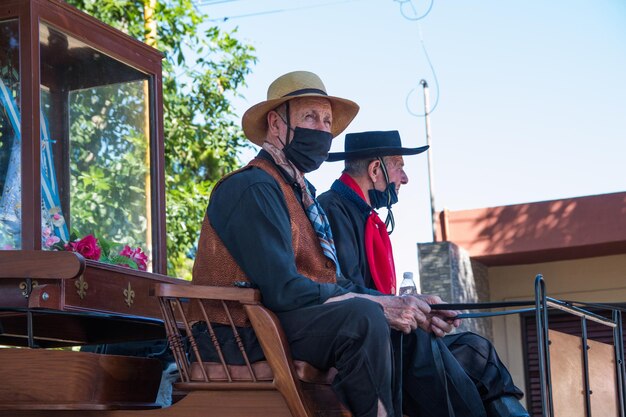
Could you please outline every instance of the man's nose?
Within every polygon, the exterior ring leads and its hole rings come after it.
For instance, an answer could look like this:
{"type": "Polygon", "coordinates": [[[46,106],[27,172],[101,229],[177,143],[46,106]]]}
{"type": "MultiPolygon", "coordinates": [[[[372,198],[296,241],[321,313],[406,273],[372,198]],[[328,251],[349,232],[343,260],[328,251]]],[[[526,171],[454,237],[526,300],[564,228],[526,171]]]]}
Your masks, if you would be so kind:
{"type": "Polygon", "coordinates": [[[408,175],[403,171],[401,179],[401,184],[407,184],[409,181],[408,175]]]}

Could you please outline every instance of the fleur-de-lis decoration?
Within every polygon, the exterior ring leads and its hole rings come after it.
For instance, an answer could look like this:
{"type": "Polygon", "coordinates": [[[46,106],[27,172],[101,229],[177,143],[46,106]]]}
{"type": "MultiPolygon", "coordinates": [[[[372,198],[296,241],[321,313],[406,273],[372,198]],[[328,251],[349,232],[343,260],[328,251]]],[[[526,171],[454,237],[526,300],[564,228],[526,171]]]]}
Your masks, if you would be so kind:
{"type": "Polygon", "coordinates": [[[128,306],[130,308],[134,301],[135,295],[135,294],[134,290],[132,290],[130,282],[128,284],[128,288],[123,291],[124,296],[125,298],[125,302],[128,306]]]}
{"type": "MultiPolygon", "coordinates": [[[[30,293],[27,282],[24,281],[19,284],[19,289],[22,290],[22,294],[25,298],[29,298],[30,293]]],[[[31,285],[31,289],[30,289],[32,292],[32,288],[38,286],[38,282],[35,280],[33,280],[31,285]]]]}
{"type": "Polygon", "coordinates": [[[81,300],[85,298],[87,291],[87,290],[89,286],[88,284],[84,279],[82,274],[76,282],[75,280],[75,285],[77,289],[77,292],[81,300]]]}

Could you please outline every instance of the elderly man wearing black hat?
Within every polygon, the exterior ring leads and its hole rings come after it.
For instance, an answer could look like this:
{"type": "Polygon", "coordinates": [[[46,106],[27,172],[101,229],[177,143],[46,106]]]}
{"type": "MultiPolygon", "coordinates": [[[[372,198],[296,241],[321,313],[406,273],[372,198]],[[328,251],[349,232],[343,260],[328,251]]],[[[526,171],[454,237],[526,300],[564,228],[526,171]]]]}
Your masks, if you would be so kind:
{"type": "MultiPolygon", "coordinates": [[[[303,176],[314,170],[327,158],[332,139],[344,130],[359,111],[355,102],[328,95],[321,80],[310,72],[298,71],[283,75],[269,86],[267,100],[253,106],[243,115],[243,128],[247,137],[263,149],[247,166],[223,178],[214,188],[203,224],[193,271],[193,284],[232,286],[234,282],[245,281],[261,290],[264,305],[276,313],[287,337],[294,359],[304,360],[321,369],[336,368],[338,372],[333,384],[334,390],[355,416],[373,416],[402,415],[397,396],[392,394],[391,334],[410,333],[420,326],[428,330],[433,322],[435,333],[442,335],[452,329],[452,324],[440,317],[429,318],[430,306],[416,297],[396,297],[355,285],[342,276],[329,223],[314,195],[314,189],[303,176]]],[[[251,332],[244,332],[244,344],[255,344],[251,332]]],[[[241,327],[247,325],[243,316],[234,318],[241,327]]],[[[452,317],[455,312],[442,312],[452,317]]]]}
{"type": "MultiPolygon", "coordinates": [[[[392,248],[388,235],[393,230],[394,224],[391,206],[397,202],[400,187],[408,183],[403,156],[419,154],[427,150],[428,146],[416,148],[403,148],[398,131],[373,131],[345,135],[345,152],[329,153],[328,161],[345,160],[345,168],[339,179],[334,182],[330,190],[320,195],[319,202],[328,216],[334,236],[335,247],[343,275],[358,285],[377,290],[384,294],[395,294],[396,278],[392,248]],[[375,210],[383,207],[387,209],[387,220],[383,223],[375,210]]],[[[509,372],[501,362],[491,343],[478,335],[467,332],[436,338],[420,328],[403,338],[403,406],[405,415],[438,417],[451,416],[503,416],[528,417],[518,400],[523,394],[513,383],[509,372]]],[[[429,304],[443,303],[438,296],[417,295],[429,304]]],[[[431,320],[429,329],[436,334],[438,321],[431,320]]]]}

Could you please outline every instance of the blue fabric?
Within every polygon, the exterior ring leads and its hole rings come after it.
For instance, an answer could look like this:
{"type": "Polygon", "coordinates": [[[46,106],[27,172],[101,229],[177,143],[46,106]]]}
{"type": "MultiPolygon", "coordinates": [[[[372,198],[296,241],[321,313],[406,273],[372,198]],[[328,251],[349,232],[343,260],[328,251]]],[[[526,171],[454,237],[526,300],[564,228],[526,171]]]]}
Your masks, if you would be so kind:
{"type": "Polygon", "coordinates": [[[48,124],[43,112],[40,112],[41,150],[41,178],[42,198],[45,207],[48,211],[48,215],[54,230],[54,234],[65,242],[69,242],[69,234],[67,224],[62,213],[54,161],[52,154],[52,144],[54,143],[50,138],[48,124]],[[60,218],[54,221],[53,217],[56,213],[60,218]]]}
{"type": "Polygon", "coordinates": [[[14,132],[12,137],[13,141],[11,148],[8,167],[0,200],[0,222],[2,222],[0,232],[0,242],[4,246],[17,248],[21,247],[21,172],[20,174],[21,158],[20,122],[17,106],[10,91],[6,86],[2,79],[0,79],[0,103],[4,109],[14,132]]]}
{"type": "MultiPolygon", "coordinates": [[[[7,177],[0,201],[0,220],[11,227],[11,231],[15,236],[16,247],[19,243],[21,228],[21,213],[19,209],[21,202],[21,172],[20,168],[21,142],[21,126],[19,109],[10,91],[2,79],[0,79],[0,103],[4,108],[15,133],[14,138],[7,177]]],[[[69,238],[68,228],[61,211],[59,193],[52,153],[52,142],[50,138],[47,121],[44,114],[40,112],[41,157],[40,163],[42,210],[42,230],[48,227],[61,239],[67,242],[69,238]]]]}

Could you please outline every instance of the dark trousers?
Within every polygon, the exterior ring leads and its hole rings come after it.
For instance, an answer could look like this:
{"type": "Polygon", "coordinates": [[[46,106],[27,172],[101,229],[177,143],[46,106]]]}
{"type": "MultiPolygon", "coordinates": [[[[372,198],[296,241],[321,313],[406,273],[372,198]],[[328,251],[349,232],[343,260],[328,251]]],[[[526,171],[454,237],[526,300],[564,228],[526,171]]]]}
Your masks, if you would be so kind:
{"type": "Polygon", "coordinates": [[[468,331],[443,337],[443,342],[475,385],[484,404],[504,395],[511,395],[521,400],[523,393],[514,384],[511,376],[507,369],[501,361],[494,347],[490,341],[479,335],[468,331]]]}
{"type": "Polygon", "coordinates": [[[349,408],[355,417],[365,416],[373,417],[377,415],[379,398],[390,416],[394,415],[393,411],[392,384],[393,364],[390,331],[381,306],[371,301],[359,298],[304,308],[278,315],[290,346],[293,358],[305,361],[320,369],[337,368],[338,372],[332,387],[342,402],[349,408]]]}
{"type": "Polygon", "coordinates": [[[501,362],[492,344],[480,336],[469,332],[450,335],[443,338],[438,338],[419,330],[404,336],[403,375],[403,403],[404,413],[411,417],[486,417],[484,404],[503,395],[513,395],[520,398],[522,394],[514,385],[508,370],[501,362]]]}
{"type": "MultiPolygon", "coordinates": [[[[390,416],[431,417],[485,417],[484,404],[505,394],[521,398],[522,394],[514,385],[509,373],[498,357],[493,345],[481,336],[467,332],[436,338],[431,334],[418,330],[408,335],[389,329],[380,305],[368,300],[356,298],[344,301],[309,307],[278,315],[289,344],[293,358],[305,361],[320,369],[337,368],[339,372],[332,386],[340,399],[356,416],[377,416],[378,400],[382,402],[390,416]]],[[[215,326],[215,331],[223,346],[223,353],[228,363],[244,364],[230,326],[215,326]]],[[[203,361],[219,361],[204,325],[200,323],[194,329],[203,361]]],[[[252,362],[263,359],[263,354],[252,328],[241,328],[240,333],[242,342],[252,362]]]]}

